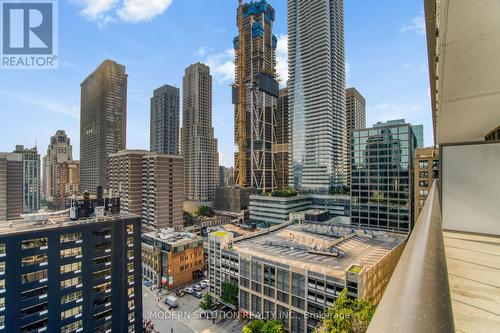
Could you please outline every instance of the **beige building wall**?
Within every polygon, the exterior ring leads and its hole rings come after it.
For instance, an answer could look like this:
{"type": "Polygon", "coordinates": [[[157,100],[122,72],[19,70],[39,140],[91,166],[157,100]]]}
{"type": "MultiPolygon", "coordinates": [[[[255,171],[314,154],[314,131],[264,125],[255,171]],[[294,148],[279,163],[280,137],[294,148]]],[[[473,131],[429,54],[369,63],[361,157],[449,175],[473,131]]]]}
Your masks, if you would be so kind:
{"type": "Polygon", "coordinates": [[[434,148],[419,148],[415,150],[414,163],[414,222],[416,223],[432,186],[433,181],[439,178],[439,150],[434,148]]]}

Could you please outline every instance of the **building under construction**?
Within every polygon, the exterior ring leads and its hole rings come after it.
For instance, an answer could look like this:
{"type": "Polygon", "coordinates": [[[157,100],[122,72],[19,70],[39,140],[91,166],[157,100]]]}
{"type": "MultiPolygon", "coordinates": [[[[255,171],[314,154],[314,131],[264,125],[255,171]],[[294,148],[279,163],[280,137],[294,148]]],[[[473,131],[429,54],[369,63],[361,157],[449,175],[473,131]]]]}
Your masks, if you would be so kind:
{"type": "Polygon", "coordinates": [[[252,1],[248,3],[239,0],[237,19],[239,34],[234,40],[234,44],[236,59],[236,81],[233,87],[233,103],[235,107],[235,140],[238,150],[235,156],[235,177],[239,186],[256,188],[267,192],[277,188],[275,159],[273,153],[273,147],[276,142],[276,113],[279,94],[279,86],[276,75],[276,57],[277,37],[273,35],[272,29],[275,18],[275,12],[272,6],[268,4],[266,0],[252,1]]]}

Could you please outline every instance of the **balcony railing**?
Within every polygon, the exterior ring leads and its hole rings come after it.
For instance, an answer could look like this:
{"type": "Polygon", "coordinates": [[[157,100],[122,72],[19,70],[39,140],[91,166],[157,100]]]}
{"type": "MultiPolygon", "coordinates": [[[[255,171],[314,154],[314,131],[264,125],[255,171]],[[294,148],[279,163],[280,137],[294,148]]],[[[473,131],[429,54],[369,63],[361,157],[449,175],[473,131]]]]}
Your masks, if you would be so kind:
{"type": "Polygon", "coordinates": [[[455,332],[450,293],[443,237],[439,192],[435,181],[418,220],[378,307],[367,331],[369,333],[382,333],[401,332],[412,333],[455,332]]]}

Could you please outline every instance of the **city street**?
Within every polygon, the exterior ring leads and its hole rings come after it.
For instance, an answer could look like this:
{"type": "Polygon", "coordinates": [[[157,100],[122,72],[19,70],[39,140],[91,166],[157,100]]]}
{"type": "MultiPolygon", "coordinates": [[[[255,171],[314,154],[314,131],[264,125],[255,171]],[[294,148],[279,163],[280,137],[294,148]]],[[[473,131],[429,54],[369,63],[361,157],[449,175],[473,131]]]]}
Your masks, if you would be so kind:
{"type": "MultiPolygon", "coordinates": [[[[168,310],[168,308],[163,302],[166,296],[161,296],[161,303],[158,302],[158,298],[156,291],[152,291],[145,287],[143,289],[143,320],[151,320],[154,325],[156,330],[162,333],[199,333],[224,332],[228,333],[232,332],[236,333],[242,331],[243,323],[236,318],[227,318],[215,324],[211,320],[201,318],[202,311],[199,307],[200,299],[188,294],[182,297],[177,297],[180,305],[177,309],[168,310]]],[[[201,292],[204,294],[208,291],[206,289],[201,292]]]]}

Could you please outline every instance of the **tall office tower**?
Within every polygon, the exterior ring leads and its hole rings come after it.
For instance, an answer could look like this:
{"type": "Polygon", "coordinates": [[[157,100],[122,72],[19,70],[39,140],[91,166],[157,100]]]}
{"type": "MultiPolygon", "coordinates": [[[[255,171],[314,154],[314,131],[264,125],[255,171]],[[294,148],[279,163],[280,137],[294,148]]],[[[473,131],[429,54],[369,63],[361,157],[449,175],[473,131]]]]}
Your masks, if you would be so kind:
{"type": "Polygon", "coordinates": [[[230,187],[234,186],[235,182],[234,177],[234,169],[233,167],[229,168],[223,166],[219,166],[219,187],[230,187]]]}
{"type": "Polygon", "coordinates": [[[412,125],[412,129],[416,138],[417,146],[417,148],[424,148],[424,129],[423,125],[412,125]]]}
{"type": "Polygon", "coordinates": [[[413,156],[416,146],[416,139],[411,126],[402,120],[378,123],[372,128],[353,131],[351,179],[351,224],[366,227],[407,232],[411,231],[413,219],[413,156]]]}
{"type": "Polygon", "coordinates": [[[162,154],[175,155],[179,155],[179,124],[180,102],[180,97],[179,88],[168,85],[164,85],[154,91],[151,100],[150,129],[150,151],[162,154]]]}
{"type": "Polygon", "coordinates": [[[346,169],[347,186],[350,186],[351,153],[351,148],[352,132],[355,130],[366,128],[366,103],[365,99],[359,92],[356,88],[348,88],[346,91],[346,117],[347,133],[346,140],[347,152],[345,161],[344,165],[346,169]]]}
{"type": "Polygon", "coordinates": [[[53,202],[55,198],[61,195],[59,192],[60,186],[60,179],[55,175],[59,173],[58,168],[61,163],[72,162],[72,146],[69,138],[64,130],[58,130],[50,139],[50,143],[48,147],[46,156],[43,159],[43,193],[46,200],[53,202]]]}
{"type": "Polygon", "coordinates": [[[140,217],[128,214],[120,214],[98,219],[79,220],[77,224],[65,216],[53,217],[48,220],[34,222],[22,220],[12,221],[12,226],[0,225],[0,322],[3,332],[108,332],[112,333],[133,332],[142,332],[142,301],[141,242],[140,217]]]}
{"type": "Polygon", "coordinates": [[[430,192],[434,181],[435,180],[439,179],[439,150],[431,147],[429,148],[417,148],[413,159],[414,171],[414,223],[416,223],[421,211],[430,192]]]}
{"type": "Polygon", "coordinates": [[[274,151],[276,167],[276,179],[277,187],[281,189],[288,188],[289,186],[289,140],[290,142],[289,133],[289,101],[288,88],[280,89],[280,95],[278,101],[276,115],[276,128],[275,132],[276,138],[276,143],[273,150],[274,151]]]}
{"type": "Polygon", "coordinates": [[[184,161],[184,193],[186,201],[184,205],[186,211],[193,212],[200,206],[213,206],[215,199],[215,192],[218,185],[218,171],[219,161],[217,141],[214,137],[214,130],[212,126],[212,80],[209,67],[200,63],[189,66],[185,71],[185,75],[183,79],[183,116],[182,139],[182,154],[184,161]]]}
{"type": "Polygon", "coordinates": [[[142,150],[124,150],[109,156],[109,173],[108,188],[112,195],[117,195],[121,197],[122,211],[142,216],[142,226],[148,230],[157,230],[163,228],[182,226],[183,220],[184,183],[183,178],[183,159],[178,155],[164,155],[142,150]]]}
{"type": "Polygon", "coordinates": [[[23,170],[22,173],[22,186],[23,208],[23,213],[35,213],[40,209],[41,179],[40,181],[41,174],[40,155],[39,155],[36,147],[30,149],[26,148],[22,145],[17,145],[14,153],[22,155],[23,170]]]}
{"type": "Polygon", "coordinates": [[[58,180],[57,185],[56,195],[53,201],[57,208],[62,208],[66,207],[68,200],[72,195],[76,195],[80,193],[79,189],[80,171],[80,161],[74,161],[60,163],[57,165],[57,169],[56,176],[58,180]]]}
{"type": "Polygon", "coordinates": [[[271,191],[277,188],[276,175],[276,166],[273,153],[273,147],[276,142],[276,128],[275,115],[279,93],[279,86],[276,80],[276,57],[277,37],[272,34],[275,11],[265,0],[253,1],[249,3],[244,3],[240,0],[238,10],[237,19],[239,34],[233,41],[236,55],[236,81],[233,87],[233,103],[235,107],[235,140],[238,150],[235,156],[235,175],[237,184],[242,188],[248,187],[260,189],[265,192],[271,191]]]}
{"type": "Polygon", "coordinates": [[[14,153],[0,153],[0,225],[4,221],[19,219],[23,211],[23,158],[22,154],[14,153]]]}
{"type": "Polygon", "coordinates": [[[127,76],[124,66],[110,60],[105,60],[97,69],[82,82],[81,87],[80,156],[81,163],[80,190],[95,193],[98,186],[107,187],[107,160],[109,155],[126,148],[126,121],[127,99],[127,76]]]}
{"type": "Polygon", "coordinates": [[[346,134],[345,87],[344,9],[343,0],[318,0],[310,1],[288,0],[289,62],[289,79],[288,84],[289,92],[291,137],[290,176],[290,186],[300,190],[312,192],[327,193],[343,187],[346,181],[343,167],[346,150],[345,138],[346,134]]]}

